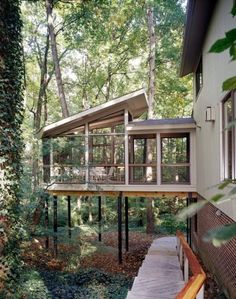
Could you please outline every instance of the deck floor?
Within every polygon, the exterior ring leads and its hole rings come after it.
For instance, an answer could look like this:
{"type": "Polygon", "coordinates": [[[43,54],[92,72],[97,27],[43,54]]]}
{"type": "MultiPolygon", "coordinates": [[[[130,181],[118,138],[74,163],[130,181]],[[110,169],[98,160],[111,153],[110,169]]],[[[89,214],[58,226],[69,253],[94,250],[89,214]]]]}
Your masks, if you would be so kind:
{"type": "Polygon", "coordinates": [[[128,293],[126,299],[174,299],[177,294],[184,286],[183,276],[177,254],[176,247],[176,237],[163,237],[154,240],[139,270],[138,275],[135,279],[132,288],[128,293]]]}

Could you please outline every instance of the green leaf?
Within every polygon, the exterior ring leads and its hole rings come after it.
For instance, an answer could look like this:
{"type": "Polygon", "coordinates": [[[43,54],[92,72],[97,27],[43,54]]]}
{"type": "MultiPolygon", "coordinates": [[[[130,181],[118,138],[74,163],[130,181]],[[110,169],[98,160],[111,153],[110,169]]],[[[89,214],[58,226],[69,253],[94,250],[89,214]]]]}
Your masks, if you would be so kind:
{"type": "Polygon", "coordinates": [[[227,49],[232,45],[232,43],[229,39],[225,38],[221,39],[220,39],[215,42],[210,49],[209,52],[218,53],[222,52],[227,49]]]}
{"type": "Polygon", "coordinates": [[[186,219],[191,217],[195,214],[206,205],[208,201],[203,200],[196,203],[194,203],[180,211],[177,215],[176,218],[180,221],[186,220],[186,219]]]}
{"type": "Polygon", "coordinates": [[[218,194],[214,195],[213,197],[211,197],[210,201],[216,202],[220,200],[220,199],[224,197],[224,194],[218,194]]]}
{"type": "Polygon", "coordinates": [[[232,56],[232,61],[236,60],[236,45],[235,44],[231,46],[229,51],[231,58],[232,56]]]}
{"type": "Polygon", "coordinates": [[[223,91],[232,90],[236,88],[236,76],[232,77],[224,81],[222,87],[223,91]]]}
{"type": "Polygon", "coordinates": [[[221,190],[222,190],[226,187],[231,183],[231,180],[225,180],[225,181],[220,184],[219,183],[218,189],[221,190]]]}
{"type": "Polygon", "coordinates": [[[212,242],[215,247],[218,247],[226,243],[231,239],[236,236],[236,223],[232,223],[234,224],[228,224],[223,226],[219,226],[215,228],[210,230],[203,236],[203,240],[206,242],[212,242]]]}
{"type": "Polygon", "coordinates": [[[233,29],[225,33],[227,40],[233,42],[236,40],[236,28],[234,29],[233,29]]]}
{"type": "Polygon", "coordinates": [[[233,18],[236,14],[236,4],[235,4],[232,9],[231,12],[231,13],[233,16],[233,18]]]}

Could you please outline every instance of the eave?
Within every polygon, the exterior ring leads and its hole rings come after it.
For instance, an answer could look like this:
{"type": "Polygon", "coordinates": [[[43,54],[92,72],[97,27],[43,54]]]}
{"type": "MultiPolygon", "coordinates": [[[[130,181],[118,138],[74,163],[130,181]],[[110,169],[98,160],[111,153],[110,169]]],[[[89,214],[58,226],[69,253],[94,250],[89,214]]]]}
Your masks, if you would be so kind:
{"type": "Polygon", "coordinates": [[[210,22],[217,0],[209,0],[205,1],[201,0],[189,0],[187,8],[187,17],[185,27],[182,55],[180,71],[180,76],[182,77],[188,74],[195,72],[196,69],[201,56],[202,49],[205,39],[205,38],[210,22]]]}

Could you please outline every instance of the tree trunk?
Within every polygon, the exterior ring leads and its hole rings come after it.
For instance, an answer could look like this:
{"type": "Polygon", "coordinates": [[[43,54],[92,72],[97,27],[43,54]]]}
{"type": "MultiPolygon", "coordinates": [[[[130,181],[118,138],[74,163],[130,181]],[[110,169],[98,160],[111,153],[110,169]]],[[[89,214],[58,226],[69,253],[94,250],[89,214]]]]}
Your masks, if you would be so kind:
{"type": "Polygon", "coordinates": [[[56,36],[53,23],[53,17],[52,13],[53,9],[53,0],[45,0],[45,4],[47,16],[48,27],[51,44],[52,57],[55,68],[56,81],[57,83],[59,97],[61,106],[62,114],[64,118],[69,116],[69,113],[65,97],[64,89],[62,79],[61,71],[60,67],[58,54],[56,40],[56,36]]]}
{"type": "MultiPolygon", "coordinates": [[[[39,161],[38,157],[39,141],[36,136],[39,131],[41,127],[42,119],[42,111],[44,103],[46,100],[46,91],[49,83],[52,77],[53,72],[48,76],[48,63],[49,41],[49,36],[48,34],[46,40],[45,49],[43,55],[41,53],[37,53],[42,57],[41,63],[39,63],[40,73],[40,85],[35,113],[34,114],[34,124],[33,122],[34,134],[35,135],[34,139],[32,153],[33,151],[32,160],[32,176],[33,182],[32,186],[32,190],[34,193],[39,185],[39,161]]],[[[35,226],[39,224],[44,206],[44,198],[40,197],[39,196],[37,206],[34,212],[32,221],[35,226]]],[[[44,121],[47,116],[45,115],[46,111],[44,111],[44,121]]]]}
{"type": "MultiPolygon", "coordinates": [[[[154,106],[155,84],[155,50],[156,46],[155,25],[154,16],[152,7],[148,7],[147,12],[147,24],[148,28],[149,46],[149,55],[148,62],[149,66],[149,70],[148,99],[149,104],[148,115],[148,119],[154,118],[154,106]]],[[[147,220],[146,233],[150,234],[154,233],[154,225],[153,202],[153,198],[147,198],[147,220]]],[[[147,145],[146,154],[146,163],[151,163],[153,159],[152,154],[152,140],[147,140],[146,147],[147,145]]],[[[147,167],[146,172],[146,176],[147,180],[152,180],[152,167],[147,167]]]]}
{"type": "Polygon", "coordinates": [[[149,106],[148,113],[148,119],[149,119],[153,118],[154,114],[154,105],[155,85],[155,56],[156,44],[155,25],[154,16],[152,7],[148,7],[147,12],[147,23],[148,27],[149,43],[149,56],[148,60],[149,70],[148,97],[149,106]]]}

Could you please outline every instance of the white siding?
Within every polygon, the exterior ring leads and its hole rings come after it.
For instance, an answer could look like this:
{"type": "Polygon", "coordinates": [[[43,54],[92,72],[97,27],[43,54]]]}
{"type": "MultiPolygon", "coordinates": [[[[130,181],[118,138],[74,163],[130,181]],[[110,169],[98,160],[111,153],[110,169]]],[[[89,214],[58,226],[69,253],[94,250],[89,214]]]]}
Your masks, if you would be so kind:
{"type": "MultiPolygon", "coordinates": [[[[233,0],[219,0],[214,13],[208,32],[203,49],[202,57],[203,59],[203,86],[194,104],[194,117],[197,123],[197,141],[196,145],[197,165],[197,190],[199,194],[206,198],[210,197],[219,191],[214,186],[222,180],[221,141],[221,102],[226,93],[222,92],[222,82],[229,77],[236,75],[236,62],[230,62],[230,58],[227,49],[224,53],[216,54],[208,53],[211,46],[216,40],[223,37],[225,32],[235,27],[235,19],[231,16],[230,12],[233,4],[233,0]],[[206,106],[211,106],[215,107],[216,115],[216,122],[206,122],[205,119],[206,106]]],[[[236,200],[233,202],[222,203],[219,207],[232,218],[236,221],[236,200]]]]}

